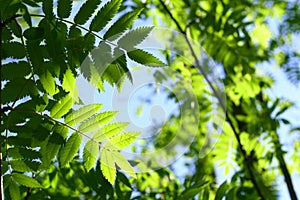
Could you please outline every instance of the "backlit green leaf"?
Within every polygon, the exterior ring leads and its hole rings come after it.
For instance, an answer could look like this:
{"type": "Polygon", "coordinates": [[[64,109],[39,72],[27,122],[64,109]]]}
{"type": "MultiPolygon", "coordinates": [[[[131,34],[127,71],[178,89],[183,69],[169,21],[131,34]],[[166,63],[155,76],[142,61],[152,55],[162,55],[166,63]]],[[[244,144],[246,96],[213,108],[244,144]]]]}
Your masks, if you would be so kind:
{"type": "Polygon", "coordinates": [[[101,150],[100,159],[100,167],[103,175],[108,181],[110,183],[113,185],[115,180],[116,174],[116,168],[111,151],[110,151],[103,147],[101,150]]]}
{"type": "Polygon", "coordinates": [[[47,70],[42,74],[40,76],[40,81],[43,86],[43,87],[48,94],[52,96],[56,93],[56,85],[55,80],[54,78],[48,70],[47,70]]]}
{"type": "Polygon", "coordinates": [[[107,125],[100,130],[93,134],[92,139],[93,137],[96,141],[101,142],[115,135],[120,133],[122,131],[127,127],[129,123],[126,123],[118,122],[116,123],[112,123],[107,125]]]}
{"type": "Polygon", "coordinates": [[[118,113],[116,112],[103,112],[91,118],[84,122],[80,125],[78,130],[85,133],[90,132],[96,130],[100,128],[104,125],[111,121],[115,116],[118,113]]]}
{"type": "Polygon", "coordinates": [[[124,170],[124,172],[130,175],[135,178],[136,178],[136,174],[135,171],[128,161],[118,152],[113,150],[112,155],[116,164],[123,170],[124,170]]]}
{"type": "Polygon", "coordinates": [[[136,132],[125,132],[127,133],[122,133],[111,138],[110,138],[108,146],[109,149],[111,145],[113,147],[118,149],[122,149],[128,146],[134,142],[138,137],[140,133],[136,132]]]}
{"type": "Polygon", "coordinates": [[[50,112],[51,117],[56,118],[60,118],[69,112],[69,111],[72,107],[73,103],[72,99],[73,100],[72,96],[68,95],[67,95],[61,99],[57,102],[56,103],[53,107],[50,112]]]}
{"type": "Polygon", "coordinates": [[[65,123],[70,125],[72,126],[78,124],[87,119],[98,112],[102,107],[104,105],[100,104],[92,104],[83,107],[71,113],[65,117],[65,123]]]}
{"type": "Polygon", "coordinates": [[[85,167],[87,171],[90,171],[91,169],[95,164],[99,155],[99,144],[96,142],[92,140],[89,140],[86,144],[84,148],[83,157],[83,162],[85,167]]]}

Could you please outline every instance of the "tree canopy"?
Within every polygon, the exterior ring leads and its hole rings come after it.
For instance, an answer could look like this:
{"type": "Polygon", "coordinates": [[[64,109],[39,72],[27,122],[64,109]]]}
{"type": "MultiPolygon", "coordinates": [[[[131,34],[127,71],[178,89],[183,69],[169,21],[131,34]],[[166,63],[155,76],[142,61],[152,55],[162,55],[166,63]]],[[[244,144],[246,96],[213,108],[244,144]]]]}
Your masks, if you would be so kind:
{"type": "Polygon", "coordinates": [[[294,44],[299,38],[299,1],[239,0],[235,1],[225,0],[110,0],[106,1],[96,0],[77,1],[65,0],[0,0],[0,44],[1,90],[0,94],[1,130],[0,147],[1,199],[205,199],[279,199],[283,188],[287,188],[290,200],[297,200],[297,190],[294,176],[300,173],[299,161],[300,156],[299,125],[287,113],[297,107],[297,103],[272,94],[275,81],[273,67],[278,68],[296,88],[300,79],[300,49],[294,44]],[[121,100],[110,99],[118,105],[116,110],[106,110],[110,102],[95,98],[93,103],[87,103],[83,98],[87,93],[80,93],[80,79],[88,82],[97,94],[106,94],[107,90],[117,89],[116,95],[123,93],[135,96],[126,90],[128,83],[134,88],[141,87],[145,99],[130,101],[125,99],[129,105],[124,107],[121,100]],[[158,95],[161,106],[166,108],[165,115],[153,111],[153,117],[166,117],[162,122],[153,120],[149,130],[132,128],[134,123],[127,113],[124,122],[119,116],[133,104],[137,118],[145,113],[144,109],[153,106],[153,98],[158,95]],[[282,176],[286,184],[278,185],[278,181],[282,176]],[[283,142],[283,137],[290,137],[288,145],[283,142]],[[262,70],[263,64],[268,66],[267,73],[262,70]],[[177,107],[172,113],[171,106],[177,107]]]}

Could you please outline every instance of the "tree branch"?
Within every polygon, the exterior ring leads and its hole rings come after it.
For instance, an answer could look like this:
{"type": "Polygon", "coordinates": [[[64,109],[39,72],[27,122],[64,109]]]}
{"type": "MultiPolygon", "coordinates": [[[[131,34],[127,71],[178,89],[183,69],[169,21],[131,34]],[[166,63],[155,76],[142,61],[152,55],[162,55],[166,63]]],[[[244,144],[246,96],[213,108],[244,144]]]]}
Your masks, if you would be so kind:
{"type": "Polygon", "coordinates": [[[176,25],[177,29],[185,36],[185,39],[188,45],[193,57],[194,57],[196,66],[200,72],[202,74],[212,90],[214,94],[218,100],[221,106],[223,111],[226,115],[226,117],[233,131],[238,144],[238,146],[242,154],[244,162],[249,172],[250,177],[253,184],[259,196],[263,199],[265,199],[262,191],[261,190],[255,177],[254,168],[252,164],[252,162],[248,162],[248,156],[241,142],[240,136],[235,128],[231,119],[221,98],[216,90],[208,78],[206,74],[202,68],[201,67],[196,54],[187,35],[185,30],[182,29],[179,23],[172,14],[171,12],[162,0],[158,0],[168,14],[172,20],[176,25]]]}
{"type": "Polygon", "coordinates": [[[279,140],[278,134],[275,132],[274,131],[273,141],[275,145],[275,149],[276,157],[279,162],[280,168],[284,176],[285,180],[286,183],[288,188],[289,194],[292,200],[297,200],[296,192],[295,191],[290,174],[287,167],[286,163],[284,159],[283,152],[281,146],[282,146],[279,140]]]}

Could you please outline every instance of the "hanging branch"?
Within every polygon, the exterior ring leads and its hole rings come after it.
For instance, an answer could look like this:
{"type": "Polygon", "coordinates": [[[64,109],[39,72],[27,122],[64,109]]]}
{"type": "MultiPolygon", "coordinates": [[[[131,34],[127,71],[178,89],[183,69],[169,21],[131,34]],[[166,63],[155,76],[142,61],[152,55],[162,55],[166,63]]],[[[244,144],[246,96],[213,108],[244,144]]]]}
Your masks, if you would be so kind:
{"type": "MultiPolygon", "coordinates": [[[[2,28],[4,26],[1,19],[1,11],[0,13],[0,21],[1,25],[0,30],[0,130],[2,130],[2,28]]],[[[0,177],[0,200],[4,199],[3,198],[3,185],[2,168],[2,139],[0,139],[0,177]]],[[[1,132],[1,137],[2,135],[2,131],[1,132]]]]}
{"type": "Polygon", "coordinates": [[[198,60],[195,52],[187,35],[185,30],[182,29],[179,23],[175,18],[171,12],[162,0],[158,0],[168,14],[172,20],[176,25],[179,31],[183,34],[191,52],[193,57],[194,57],[196,66],[207,82],[213,93],[215,95],[221,106],[223,111],[226,115],[228,122],[232,129],[238,144],[239,150],[241,151],[243,158],[245,164],[249,172],[250,178],[259,196],[263,199],[265,199],[262,191],[261,190],[255,177],[255,170],[253,165],[252,162],[249,162],[249,157],[243,146],[239,135],[238,132],[234,126],[232,121],[221,98],[216,90],[208,78],[206,74],[203,69],[202,69],[198,60]]]}

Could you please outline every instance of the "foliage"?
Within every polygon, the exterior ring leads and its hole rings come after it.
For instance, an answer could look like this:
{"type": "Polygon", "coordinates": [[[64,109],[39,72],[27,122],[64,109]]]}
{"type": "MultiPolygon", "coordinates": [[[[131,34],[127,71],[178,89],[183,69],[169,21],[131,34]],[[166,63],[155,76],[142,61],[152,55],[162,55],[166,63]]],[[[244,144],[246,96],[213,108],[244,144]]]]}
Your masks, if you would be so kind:
{"type": "Polygon", "coordinates": [[[82,2],[63,0],[20,0],[14,1],[0,0],[1,44],[0,49],[1,65],[1,169],[5,199],[213,199],[278,199],[279,193],[276,178],[280,175],[284,176],[291,199],[297,199],[290,172],[298,170],[299,145],[296,141],[292,153],[293,163],[286,163],[287,155],[278,132],[280,128],[291,123],[283,114],[294,106],[291,102],[274,98],[266,92],[272,87],[273,79],[260,73],[258,67],[263,62],[269,62],[275,59],[295,84],[299,79],[299,71],[295,61],[299,56],[297,49],[285,50],[286,41],[300,31],[297,22],[299,7],[296,2],[289,2],[209,0],[205,1],[183,0],[112,1],[89,0],[82,2]],[[175,145],[165,148],[169,141],[188,141],[192,135],[195,139],[190,142],[188,150],[181,158],[189,173],[179,175],[174,162],[168,167],[154,170],[147,168],[151,165],[138,160],[128,160],[119,152],[133,144],[141,133],[125,130],[129,123],[115,121],[117,111],[100,111],[103,105],[99,103],[86,105],[79,96],[76,80],[81,75],[100,92],[105,91],[104,83],[108,83],[120,91],[126,78],[134,82],[129,64],[131,62],[150,67],[161,67],[165,66],[179,73],[180,77],[175,77],[166,70],[159,71],[155,74],[156,82],[162,84],[172,79],[176,80],[173,91],[163,91],[173,100],[185,108],[183,112],[170,116],[162,127],[152,127],[160,130],[160,134],[154,137],[151,145],[142,147],[145,154],[153,147],[168,158],[178,153],[175,145]],[[163,25],[177,30],[179,34],[171,37],[172,47],[166,47],[159,57],[139,46],[152,31],[153,27],[131,28],[136,20],[151,19],[156,26],[163,25]],[[222,70],[222,78],[225,88],[223,93],[217,89],[218,83],[212,82],[214,71],[210,62],[211,58],[222,70]],[[182,87],[187,82],[198,103],[199,113],[195,113],[190,101],[182,87]],[[279,36],[274,35],[266,21],[271,18],[281,19],[279,36]],[[220,166],[224,171],[225,180],[219,181],[220,166]],[[214,101],[219,102],[218,114],[214,113],[214,101]],[[199,55],[199,44],[207,53],[199,55]],[[194,124],[193,118],[200,119],[199,124],[194,124]],[[136,174],[135,169],[146,172],[136,174]],[[273,14],[272,7],[278,11],[273,14]],[[180,52],[175,56],[172,51],[180,52]],[[196,40],[197,46],[191,43],[196,40]],[[161,60],[162,55],[167,62],[161,60]]]}

